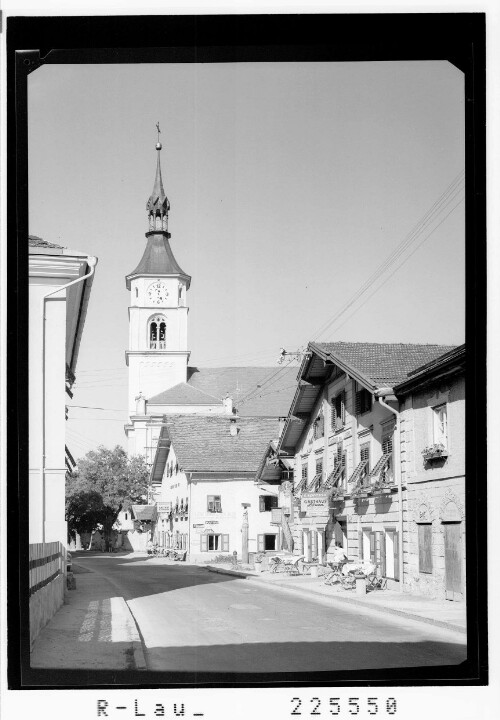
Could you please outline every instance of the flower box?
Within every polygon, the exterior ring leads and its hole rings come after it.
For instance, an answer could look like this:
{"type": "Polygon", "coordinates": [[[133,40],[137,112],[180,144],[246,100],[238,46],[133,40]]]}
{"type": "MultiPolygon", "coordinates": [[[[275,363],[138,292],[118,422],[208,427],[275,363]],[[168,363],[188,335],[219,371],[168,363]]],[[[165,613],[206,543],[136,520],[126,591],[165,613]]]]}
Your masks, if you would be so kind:
{"type": "Polygon", "coordinates": [[[422,454],[424,461],[428,461],[436,459],[446,458],[448,455],[448,451],[442,444],[436,444],[423,449],[422,454]]]}

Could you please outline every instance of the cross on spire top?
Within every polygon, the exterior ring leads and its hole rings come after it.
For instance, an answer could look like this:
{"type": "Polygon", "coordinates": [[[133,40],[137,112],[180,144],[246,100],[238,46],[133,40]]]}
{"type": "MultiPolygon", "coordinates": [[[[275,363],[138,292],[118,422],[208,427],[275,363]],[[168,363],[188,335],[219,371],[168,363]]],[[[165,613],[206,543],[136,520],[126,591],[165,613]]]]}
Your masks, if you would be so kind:
{"type": "Polygon", "coordinates": [[[157,140],[156,149],[161,151],[162,147],[160,140],[160,135],[161,131],[160,129],[159,120],[156,124],[157,134],[157,140]]]}

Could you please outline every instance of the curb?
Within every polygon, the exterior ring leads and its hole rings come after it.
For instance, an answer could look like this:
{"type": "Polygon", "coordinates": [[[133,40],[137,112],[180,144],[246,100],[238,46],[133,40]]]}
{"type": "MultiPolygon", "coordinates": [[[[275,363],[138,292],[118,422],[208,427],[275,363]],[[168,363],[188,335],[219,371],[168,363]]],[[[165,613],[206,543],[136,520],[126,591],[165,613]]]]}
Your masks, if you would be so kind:
{"type": "Polygon", "coordinates": [[[323,594],[312,589],[300,588],[287,585],[279,582],[268,583],[255,575],[238,571],[234,571],[227,569],[216,568],[212,566],[205,566],[208,571],[242,578],[272,587],[276,587],[296,593],[303,594],[309,596],[313,595],[318,598],[322,598],[328,600],[338,601],[353,605],[384,614],[390,614],[433,625],[464,634],[467,634],[467,629],[459,625],[416,614],[386,606],[374,606],[362,601],[351,598],[323,594]]]}

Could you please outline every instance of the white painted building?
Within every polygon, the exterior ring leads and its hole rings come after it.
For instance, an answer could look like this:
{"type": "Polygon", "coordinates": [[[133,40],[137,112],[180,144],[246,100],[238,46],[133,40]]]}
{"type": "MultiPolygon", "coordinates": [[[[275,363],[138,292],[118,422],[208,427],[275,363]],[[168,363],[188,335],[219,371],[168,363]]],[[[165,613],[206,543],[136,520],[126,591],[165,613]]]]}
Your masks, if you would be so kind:
{"type": "Polygon", "coordinates": [[[66,403],[71,392],[96,259],[78,251],[73,251],[45,241],[35,236],[30,236],[29,241],[29,512],[29,543],[60,542],[67,546],[67,524],[65,520],[65,475],[66,471],[65,432],[66,403]]]}
{"type": "Polygon", "coordinates": [[[258,485],[255,480],[256,472],[272,437],[278,433],[278,419],[257,417],[177,415],[165,416],[152,473],[153,482],[161,483],[155,539],[159,545],[186,550],[191,561],[208,560],[219,554],[232,554],[235,550],[241,560],[247,532],[249,553],[282,548],[281,523],[273,524],[272,510],[278,506],[278,484],[269,482],[258,485]]]}

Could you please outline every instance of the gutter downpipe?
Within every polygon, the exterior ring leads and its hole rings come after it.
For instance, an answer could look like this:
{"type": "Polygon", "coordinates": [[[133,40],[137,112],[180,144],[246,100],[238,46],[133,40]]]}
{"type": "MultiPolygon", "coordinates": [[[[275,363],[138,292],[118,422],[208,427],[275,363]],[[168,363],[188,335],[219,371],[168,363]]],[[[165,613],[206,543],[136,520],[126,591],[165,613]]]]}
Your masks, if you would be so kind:
{"type": "Polygon", "coordinates": [[[52,295],[64,291],[69,287],[87,279],[94,274],[97,262],[97,258],[93,256],[88,256],[87,261],[90,271],[85,275],[55,289],[42,296],[41,301],[42,337],[42,371],[41,394],[41,448],[40,471],[40,476],[42,491],[42,542],[45,543],[46,539],[45,523],[46,519],[46,504],[45,481],[45,377],[45,324],[46,318],[45,314],[46,304],[46,300],[52,295]]]}
{"type": "MultiPolygon", "coordinates": [[[[189,499],[188,522],[188,549],[187,547],[188,552],[187,557],[190,558],[191,550],[191,527],[190,516],[191,512],[192,484],[192,477],[193,473],[191,471],[189,474],[189,499]]],[[[187,472],[186,475],[187,478],[187,472]]]]}
{"type": "Polygon", "coordinates": [[[398,492],[399,516],[398,521],[400,542],[399,555],[399,568],[400,584],[399,591],[403,593],[404,589],[403,534],[403,506],[402,489],[400,439],[400,416],[399,412],[387,404],[383,399],[389,394],[393,395],[392,388],[383,388],[383,396],[377,398],[380,405],[388,410],[395,415],[395,433],[397,440],[396,444],[397,452],[397,457],[394,463],[397,480],[398,492]]]}

